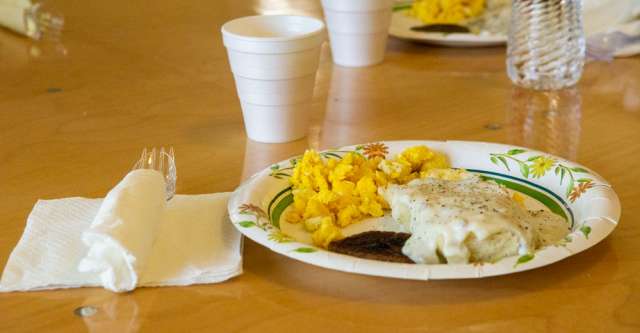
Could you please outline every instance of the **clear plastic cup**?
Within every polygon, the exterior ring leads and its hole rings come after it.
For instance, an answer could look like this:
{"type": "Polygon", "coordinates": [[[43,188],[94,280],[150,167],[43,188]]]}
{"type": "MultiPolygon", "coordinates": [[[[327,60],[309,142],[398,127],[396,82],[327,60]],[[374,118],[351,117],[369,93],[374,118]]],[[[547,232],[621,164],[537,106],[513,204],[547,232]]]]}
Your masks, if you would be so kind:
{"type": "Polygon", "coordinates": [[[327,25],[334,63],[342,66],[353,67],[360,67],[373,65],[383,61],[391,18],[393,0],[321,0],[327,25]]]}
{"type": "Polygon", "coordinates": [[[222,27],[223,42],[227,50],[231,69],[234,75],[237,91],[241,103],[245,125],[249,138],[255,141],[273,143],[292,141],[306,136],[316,72],[319,62],[321,45],[325,38],[323,22],[312,17],[280,15],[243,17],[227,22],[222,27]]]}

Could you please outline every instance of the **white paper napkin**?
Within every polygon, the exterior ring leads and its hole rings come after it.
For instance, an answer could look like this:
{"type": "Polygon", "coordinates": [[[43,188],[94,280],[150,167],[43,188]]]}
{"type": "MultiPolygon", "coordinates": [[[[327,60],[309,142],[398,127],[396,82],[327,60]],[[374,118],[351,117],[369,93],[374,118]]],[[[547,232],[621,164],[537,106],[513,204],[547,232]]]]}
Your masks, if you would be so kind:
{"type": "Polygon", "coordinates": [[[38,201],[28,218],[25,230],[17,246],[11,254],[0,281],[0,291],[17,291],[94,286],[101,286],[114,291],[127,291],[139,286],[162,286],[220,282],[242,273],[241,236],[228,220],[226,208],[229,193],[194,195],[178,195],[166,203],[164,199],[164,184],[161,176],[154,171],[140,170],[131,173],[103,199],[72,198],[38,201]]]}

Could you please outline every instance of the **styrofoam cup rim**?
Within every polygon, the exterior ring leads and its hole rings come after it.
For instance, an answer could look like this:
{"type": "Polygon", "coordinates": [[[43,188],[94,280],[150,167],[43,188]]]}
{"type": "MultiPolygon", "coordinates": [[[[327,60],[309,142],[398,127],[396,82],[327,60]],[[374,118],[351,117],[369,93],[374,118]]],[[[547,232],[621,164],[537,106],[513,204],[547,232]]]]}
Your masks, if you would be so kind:
{"type": "Polygon", "coordinates": [[[246,41],[261,43],[274,42],[282,42],[300,40],[322,34],[325,29],[325,25],[323,21],[313,17],[298,15],[257,15],[253,16],[247,16],[234,19],[223,24],[221,28],[222,34],[230,38],[246,41]],[[308,32],[287,36],[268,37],[243,35],[243,34],[233,32],[232,28],[234,24],[250,23],[253,21],[276,20],[274,19],[285,20],[307,20],[311,27],[308,32]]]}

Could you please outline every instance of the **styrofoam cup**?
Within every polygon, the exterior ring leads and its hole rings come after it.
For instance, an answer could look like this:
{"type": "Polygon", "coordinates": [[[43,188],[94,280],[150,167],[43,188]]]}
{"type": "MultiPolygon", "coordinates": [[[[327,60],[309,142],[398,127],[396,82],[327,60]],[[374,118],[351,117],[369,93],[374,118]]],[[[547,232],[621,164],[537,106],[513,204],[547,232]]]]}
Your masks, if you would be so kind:
{"type": "Polygon", "coordinates": [[[385,52],[388,30],[390,25],[393,0],[322,0],[322,3],[332,51],[333,60],[337,65],[352,67],[358,67],[374,65],[383,61],[385,52]]]}
{"type": "Polygon", "coordinates": [[[387,32],[375,34],[361,34],[357,35],[351,34],[347,34],[331,33],[330,36],[333,60],[337,65],[349,67],[361,67],[374,65],[383,61],[385,53],[387,36],[387,32]]]}
{"type": "Polygon", "coordinates": [[[278,80],[257,80],[244,77],[238,75],[234,75],[237,91],[242,101],[254,104],[275,106],[280,105],[300,104],[310,101],[312,98],[315,81],[315,75],[312,73],[308,75],[298,78],[278,80]]]}
{"type": "Polygon", "coordinates": [[[281,15],[243,17],[227,22],[222,27],[223,41],[227,51],[243,113],[245,125],[249,138],[255,141],[272,143],[292,141],[305,136],[308,123],[310,106],[320,55],[320,47],[325,38],[323,22],[312,17],[281,15]]]}
{"type": "Polygon", "coordinates": [[[319,61],[320,49],[319,44],[316,48],[309,49],[290,53],[262,54],[239,52],[228,48],[228,54],[232,72],[236,75],[249,78],[267,80],[277,80],[293,78],[304,76],[315,73],[318,67],[319,61]]]}
{"type": "Polygon", "coordinates": [[[241,101],[245,125],[249,138],[255,141],[269,143],[278,143],[292,141],[305,136],[309,120],[309,113],[301,109],[301,104],[279,105],[262,105],[241,101]]]}

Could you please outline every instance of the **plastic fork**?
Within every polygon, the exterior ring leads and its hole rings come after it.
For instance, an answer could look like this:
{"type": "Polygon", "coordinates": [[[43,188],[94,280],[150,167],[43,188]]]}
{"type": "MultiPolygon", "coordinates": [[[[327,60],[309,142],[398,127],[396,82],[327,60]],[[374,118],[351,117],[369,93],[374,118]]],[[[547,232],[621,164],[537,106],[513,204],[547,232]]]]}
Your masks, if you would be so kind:
{"type": "Polygon", "coordinates": [[[132,169],[132,170],[143,169],[150,169],[155,170],[161,173],[165,179],[167,200],[170,200],[174,196],[175,192],[177,175],[176,170],[174,152],[173,147],[169,147],[168,152],[163,146],[158,150],[154,147],[149,150],[144,148],[140,157],[132,169]]]}
{"type": "Polygon", "coordinates": [[[25,23],[30,22],[29,26],[33,26],[35,28],[27,30],[27,35],[32,38],[38,40],[45,38],[57,41],[59,41],[61,36],[64,24],[64,19],[61,15],[57,15],[53,13],[43,10],[43,3],[37,3],[25,10],[25,23]]]}

